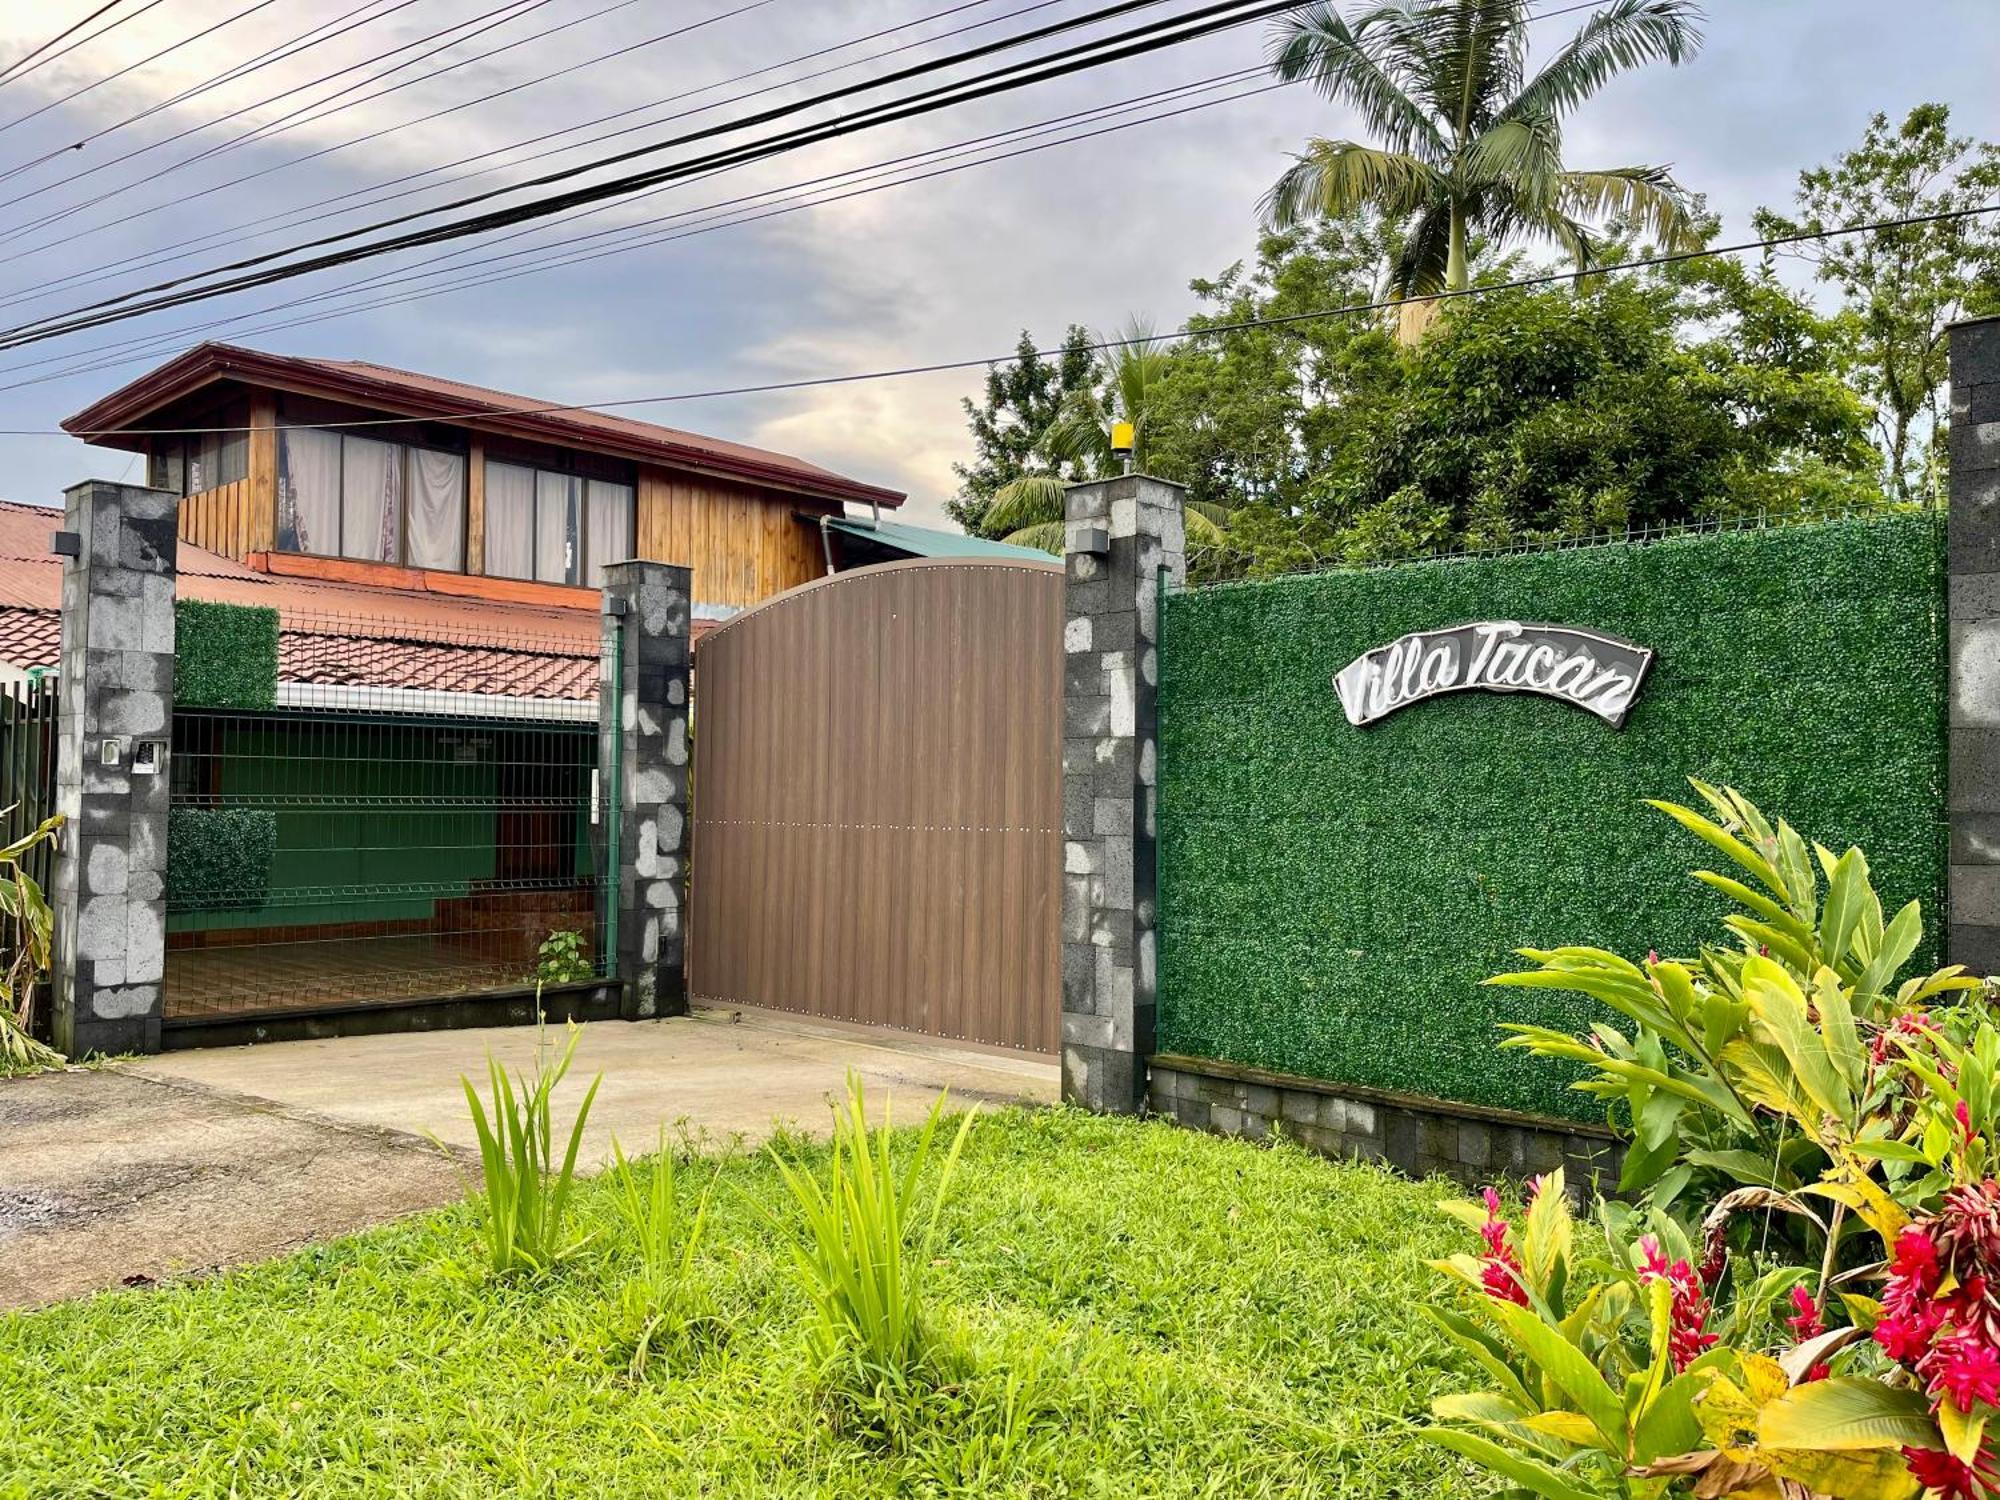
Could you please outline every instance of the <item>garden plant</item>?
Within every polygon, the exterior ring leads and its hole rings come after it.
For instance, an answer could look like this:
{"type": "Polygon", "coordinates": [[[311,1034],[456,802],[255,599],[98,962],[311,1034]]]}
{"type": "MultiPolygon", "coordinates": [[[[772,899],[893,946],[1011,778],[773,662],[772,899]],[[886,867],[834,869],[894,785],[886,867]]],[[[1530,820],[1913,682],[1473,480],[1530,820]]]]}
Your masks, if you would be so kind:
{"type": "Polygon", "coordinates": [[[49,969],[53,937],[53,915],[41,887],[28,873],[22,861],[36,847],[55,840],[64,820],[58,813],[27,834],[0,849],[0,952],[6,956],[0,968],[0,1077],[62,1065],[63,1057],[34,1036],[38,990],[49,969]]]}
{"type": "Polygon", "coordinates": [[[1694,783],[1709,809],[1652,804],[1737,867],[1695,874],[1742,909],[1723,919],[1730,940],[1686,959],[1629,959],[1592,947],[1525,952],[1539,967],[1496,977],[1492,984],[1582,990],[1617,1014],[1580,1037],[1519,1025],[1505,1044],[1584,1066],[1578,1088],[1603,1098],[1629,1138],[1620,1203],[1598,1205],[1599,1233],[1579,1234],[1560,1175],[1534,1183],[1518,1219],[1489,1191],[1483,1209],[1447,1205],[1478,1232],[1483,1249],[1438,1263],[1465,1293],[1437,1322],[1486,1374],[1490,1388],[1439,1399],[1428,1437],[1501,1475],[1515,1492],[1568,1500],[1607,1494],[1855,1500],[1986,1496],[2000,1491],[2000,1456],[1986,1429],[2000,1402],[2000,1185],[1992,1176],[2000,1030],[1983,984],[1955,967],[1904,977],[1924,938],[1916,903],[1887,916],[1858,848],[1837,854],[1768,819],[1738,792],[1694,783]]]}

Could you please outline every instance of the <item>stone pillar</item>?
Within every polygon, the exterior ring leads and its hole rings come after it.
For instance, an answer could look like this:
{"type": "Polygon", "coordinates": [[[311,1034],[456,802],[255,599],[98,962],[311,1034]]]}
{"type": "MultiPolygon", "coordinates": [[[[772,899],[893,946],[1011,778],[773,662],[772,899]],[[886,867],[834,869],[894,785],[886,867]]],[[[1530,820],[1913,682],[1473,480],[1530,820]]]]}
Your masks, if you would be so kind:
{"type": "Polygon", "coordinates": [[[690,572],[687,567],[644,561],[608,564],[604,573],[604,676],[600,699],[600,763],[606,796],[615,759],[622,805],[607,814],[618,819],[619,844],[614,896],[618,912],[617,951],[611,956],[625,988],[622,1012],[627,1020],[686,1013],[683,919],[688,835],[689,747],[688,730],[691,609],[690,572]],[[614,645],[623,637],[619,680],[611,681],[614,645]]]}
{"type": "Polygon", "coordinates": [[[1162,573],[1175,584],[1185,579],[1183,488],[1145,475],[1072,485],[1066,504],[1063,967],[1062,1079],[1064,1099],[1098,1110],[1125,1113],[1139,1110],[1146,1097],[1147,1057],[1154,1051],[1156,982],[1156,695],[1159,591],[1162,573]]]}
{"type": "Polygon", "coordinates": [[[1949,920],[1945,957],[1981,975],[2000,973],[2000,317],[1956,323],[1949,331],[1951,393],[1948,546],[1949,636],[1949,920]]]}
{"type": "Polygon", "coordinates": [[[160,1049],[166,924],[165,883],[169,786],[167,759],[173,705],[178,497],[164,491],[92,480],[67,490],[64,530],[77,538],[78,552],[63,567],[57,808],[66,817],[51,897],[55,918],[54,1031],[57,1048],[75,1059],[94,1053],[156,1052],[160,1049]]]}

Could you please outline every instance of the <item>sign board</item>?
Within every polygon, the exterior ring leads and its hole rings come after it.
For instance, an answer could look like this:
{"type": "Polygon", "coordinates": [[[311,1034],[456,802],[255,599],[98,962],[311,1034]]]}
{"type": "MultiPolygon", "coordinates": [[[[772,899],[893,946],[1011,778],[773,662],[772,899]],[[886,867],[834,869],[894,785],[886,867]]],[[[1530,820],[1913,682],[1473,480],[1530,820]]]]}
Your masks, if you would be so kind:
{"type": "Polygon", "coordinates": [[[1407,635],[1361,655],[1335,675],[1334,683],[1348,721],[1357,726],[1371,724],[1406,706],[1446,692],[1473,690],[1537,693],[1569,702],[1621,727],[1655,654],[1649,649],[1593,631],[1520,621],[1487,621],[1407,635]]]}

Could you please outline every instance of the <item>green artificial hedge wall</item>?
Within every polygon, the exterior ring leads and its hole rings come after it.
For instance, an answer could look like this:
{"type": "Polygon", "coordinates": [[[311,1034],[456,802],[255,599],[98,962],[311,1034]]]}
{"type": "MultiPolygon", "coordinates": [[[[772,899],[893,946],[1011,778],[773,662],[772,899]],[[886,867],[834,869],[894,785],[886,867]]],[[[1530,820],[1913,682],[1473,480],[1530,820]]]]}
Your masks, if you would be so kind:
{"type": "Polygon", "coordinates": [[[1478,986],[1521,946],[1600,945],[1630,955],[1688,953],[1719,934],[1720,899],[1685,873],[1714,860],[1640,799],[1694,800],[1687,776],[1735,785],[1770,812],[1835,848],[1862,845],[1887,903],[1921,899],[1935,959],[1946,864],[1943,526],[1936,515],[1900,515],[1499,557],[1445,560],[1197,590],[1166,599],[1160,673],[1159,1049],[1482,1105],[1590,1118],[1596,1109],[1558,1065],[1495,1047],[1503,1020],[1577,1029],[1604,1013],[1579,996],[1478,986]],[[1655,649],[1655,664],[1623,730],[1548,697],[1469,692],[1422,701],[1362,730],[1345,722],[1330,678],[1358,654],[1411,631],[1510,617],[1600,629],[1655,649]]]}
{"type": "Polygon", "coordinates": [[[231,808],[173,808],[169,813],[166,897],[170,908],[251,909],[263,905],[270,887],[277,848],[277,816],[273,811],[231,808]]]}
{"type": "Polygon", "coordinates": [[[176,706],[257,710],[273,707],[277,677],[279,628],[277,610],[182,599],[176,601],[176,706]]]}

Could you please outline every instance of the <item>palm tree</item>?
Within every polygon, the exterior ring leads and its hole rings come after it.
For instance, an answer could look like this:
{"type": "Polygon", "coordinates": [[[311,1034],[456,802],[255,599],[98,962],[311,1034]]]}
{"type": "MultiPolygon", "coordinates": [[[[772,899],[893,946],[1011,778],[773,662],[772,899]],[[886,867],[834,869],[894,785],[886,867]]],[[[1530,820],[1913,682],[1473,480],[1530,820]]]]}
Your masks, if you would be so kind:
{"type": "MultiPolygon", "coordinates": [[[[1112,448],[1112,425],[1123,421],[1133,426],[1132,468],[1145,472],[1151,430],[1159,409],[1155,396],[1171,357],[1155,340],[1151,324],[1133,318],[1114,340],[1100,339],[1098,380],[1072,395],[1043,434],[1040,445],[1048,470],[1024,475],[999,489],[984,519],[984,529],[1008,542],[1060,555],[1064,549],[1064,483],[1056,476],[1062,468],[1077,464],[1101,479],[1119,473],[1122,459],[1112,448]]],[[[1187,541],[1191,547],[1220,545],[1223,508],[1191,503],[1186,508],[1187,541]]]]}
{"type": "Polygon", "coordinates": [[[1573,171],[1562,163],[1561,120],[1620,73],[1659,59],[1678,65],[1699,49],[1701,12],[1693,0],[1610,0],[1533,78],[1527,77],[1526,0],[1389,0],[1348,24],[1331,3],[1316,4],[1279,22],[1271,44],[1272,70],[1287,81],[1310,80],[1327,99],[1353,107],[1382,145],[1313,138],[1266,196],[1264,213],[1276,228],[1371,208],[1394,222],[1414,221],[1391,267],[1390,290],[1399,298],[1467,288],[1470,236],[1552,242],[1581,269],[1591,265],[1602,243],[1593,221],[1618,218],[1670,249],[1694,248],[1696,237],[1685,193],[1662,165],[1573,171]]]}

